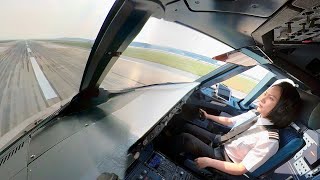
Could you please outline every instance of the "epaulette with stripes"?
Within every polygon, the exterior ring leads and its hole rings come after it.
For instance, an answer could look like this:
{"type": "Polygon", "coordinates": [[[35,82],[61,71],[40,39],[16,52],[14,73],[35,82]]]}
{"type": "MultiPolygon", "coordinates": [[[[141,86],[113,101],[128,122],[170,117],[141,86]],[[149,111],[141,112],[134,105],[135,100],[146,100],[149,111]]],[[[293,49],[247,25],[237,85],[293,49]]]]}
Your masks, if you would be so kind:
{"type": "Polygon", "coordinates": [[[269,139],[272,139],[280,141],[279,140],[279,130],[275,129],[268,129],[269,139]]]}

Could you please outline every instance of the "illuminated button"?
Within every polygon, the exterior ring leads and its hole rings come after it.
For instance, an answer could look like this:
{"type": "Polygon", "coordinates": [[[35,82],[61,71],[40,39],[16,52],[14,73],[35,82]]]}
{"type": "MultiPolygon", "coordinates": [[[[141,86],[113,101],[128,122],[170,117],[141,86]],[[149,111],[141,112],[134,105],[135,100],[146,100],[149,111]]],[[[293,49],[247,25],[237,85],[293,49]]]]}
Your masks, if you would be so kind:
{"type": "Polygon", "coordinates": [[[181,177],[184,173],[182,170],[180,173],[181,177]]]}
{"type": "Polygon", "coordinates": [[[144,175],[148,173],[148,171],[147,170],[143,170],[142,173],[144,175]]]}
{"type": "Polygon", "coordinates": [[[141,174],[138,179],[141,180],[145,179],[144,178],[141,174]]]}

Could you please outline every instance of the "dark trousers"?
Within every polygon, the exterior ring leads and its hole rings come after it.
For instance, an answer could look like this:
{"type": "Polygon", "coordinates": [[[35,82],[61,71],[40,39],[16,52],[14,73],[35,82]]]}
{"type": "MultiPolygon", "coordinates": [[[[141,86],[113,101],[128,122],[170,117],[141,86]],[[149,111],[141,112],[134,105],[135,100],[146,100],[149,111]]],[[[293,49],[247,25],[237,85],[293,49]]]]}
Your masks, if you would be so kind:
{"type": "Polygon", "coordinates": [[[225,160],[224,153],[224,148],[219,146],[220,147],[215,147],[215,145],[212,146],[212,142],[215,142],[217,135],[199,127],[198,126],[187,123],[180,129],[179,130],[178,135],[174,136],[171,142],[172,154],[173,152],[176,156],[177,155],[184,153],[193,156],[194,158],[201,157],[208,157],[220,160],[225,160]]]}

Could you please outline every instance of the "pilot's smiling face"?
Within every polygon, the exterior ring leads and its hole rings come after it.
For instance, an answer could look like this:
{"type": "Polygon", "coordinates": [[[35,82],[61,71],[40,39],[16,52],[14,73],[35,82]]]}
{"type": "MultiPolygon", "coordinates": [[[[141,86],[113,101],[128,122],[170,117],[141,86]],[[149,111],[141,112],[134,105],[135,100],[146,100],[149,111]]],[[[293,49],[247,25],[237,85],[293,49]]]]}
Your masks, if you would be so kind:
{"type": "Polygon", "coordinates": [[[281,96],[281,87],[277,86],[274,86],[270,88],[260,96],[259,101],[260,99],[257,110],[261,115],[261,117],[267,117],[268,113],[269,114],[279,101],[281,96]]]}

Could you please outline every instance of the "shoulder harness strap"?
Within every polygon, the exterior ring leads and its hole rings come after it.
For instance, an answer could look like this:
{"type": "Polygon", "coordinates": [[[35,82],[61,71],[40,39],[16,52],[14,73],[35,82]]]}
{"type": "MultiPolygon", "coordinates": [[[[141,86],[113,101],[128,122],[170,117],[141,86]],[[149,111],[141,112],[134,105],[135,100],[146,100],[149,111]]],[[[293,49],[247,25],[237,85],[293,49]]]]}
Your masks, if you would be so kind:
{"type": "Polygon", "coordinates": [[[273,139],[279,141],[279,130],[275,128],[277,127],[273,125],[258,125],[258,126],[252,129],[250,129],[240,134],[233,137],[226,141],[221,143],[222,144],[228,143],[241,137],[251,134],[256,133],[260,131],[266,130],[268,131],[269,139],[273,139]]]}

